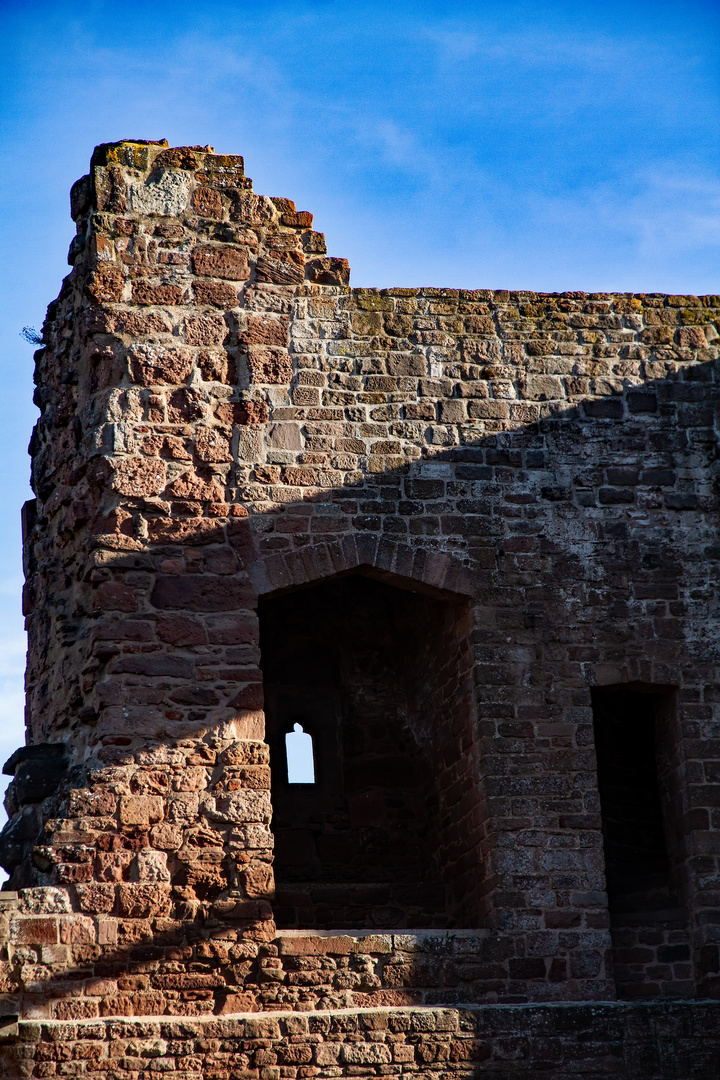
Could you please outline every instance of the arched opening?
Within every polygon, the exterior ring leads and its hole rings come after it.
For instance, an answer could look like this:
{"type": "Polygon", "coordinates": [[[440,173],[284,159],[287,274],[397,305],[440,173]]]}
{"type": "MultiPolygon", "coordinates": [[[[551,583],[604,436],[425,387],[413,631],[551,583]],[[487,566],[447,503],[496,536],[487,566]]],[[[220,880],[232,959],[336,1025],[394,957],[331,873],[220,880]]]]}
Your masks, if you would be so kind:
{"type": "Polygon", "coordinates": [[[473,774],[474,744],[472,724],[468,605],[466,598],[421,594],[357,572],[260,601],[259,606],[267,733],[271,754],[277,924],[284,928],[452,927],[477,925],[477,892],[480,882],[477,799],[473,774]],[[311,738],[313,781],[296,782],[290,748],[293,734],[311,738]]]}

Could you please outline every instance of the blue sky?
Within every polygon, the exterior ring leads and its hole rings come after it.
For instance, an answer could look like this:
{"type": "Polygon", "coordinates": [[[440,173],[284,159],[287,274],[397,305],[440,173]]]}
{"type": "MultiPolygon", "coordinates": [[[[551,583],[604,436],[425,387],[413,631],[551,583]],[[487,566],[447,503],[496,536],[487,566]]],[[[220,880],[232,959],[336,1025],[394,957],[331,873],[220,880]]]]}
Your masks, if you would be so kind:
{"type": "Polygon", "coordinates": [[[353,284],[720,293],[720,5],[707,2],[506,2],[440,3],[235,0],[53,3],[0,0],[3,63],[0,75],[0,188],[2,236],[0,447],[0,755],[22,742],[22,621],[20,617],[19,507],[28,496],[26,448],[35,414],[31,401],[32,349],[18,335],[23,325],[41,326],[46,305],[58,293],[73,228],[68,211],[68,188],[87,168],[93,144],[121,138],[167,138],[173,144],[212,144],[218,152],[241,153],[258,192],[289,197],[313,213],[332,254],[350,258],[353,284]]]}

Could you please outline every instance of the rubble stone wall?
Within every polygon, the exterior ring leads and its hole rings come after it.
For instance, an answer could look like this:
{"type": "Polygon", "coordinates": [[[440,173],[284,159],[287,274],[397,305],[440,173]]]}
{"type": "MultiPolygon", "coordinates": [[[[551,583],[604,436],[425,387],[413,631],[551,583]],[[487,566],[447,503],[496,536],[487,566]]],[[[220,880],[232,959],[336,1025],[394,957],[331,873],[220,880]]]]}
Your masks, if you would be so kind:
{"type": "Polygon", "coordinates": [[[480,1076],[496,1080],[591,1080],[645,1080],[715,1080],[717,1073],[719,1003],[657,1003],[533,1006],[485,1006],[461,1009],[382,1009],[312,1013],[285,1012],[259,1017],[210,1018],[180,1021],[167,1018],[20,1024],[19,1034],[0,1065],[0,1076],[13,1080],[23,1077],[85,1076],[112,1080],[151,1080],[168,1073],[176,1080],[224,1080],[228,1078],[365,1077],[472,1078],[480,1076]]]}
{"type": "MultiPolygon", "coordinates": [[[[609,1001],[617,997],[717,995],[720,991],[720,724],[717,683],[717,373],[720,297],[412,289],[350,289],[348,262],[327,255],[324,238],[290,200],[255,195],[239,157],[214,154],[211,148],[126,142],[98,147],[72,195],[71,271],[49,310],[36,360],[38,420],[31,443],[35,500],[25,508],[25,608],[29,633],[27,747],[13,755],[2,854],[10,875],[3,984],[9,1009],[49,1023],[97,1022],[98,1048],[106,1036],[98,1018],[154,1014],[193,1017],[246,1011],[558,1001],[609,1001]],[[436,763],[446,868],[452,865],[453,913],[434,937],[385,905],[342,934],[293,937],[275,928],[270,758],[265,736],[258,600],[313,587],[348,574],[425,595],[464,614],[426,643],[437,673],[434,697],[408,697],[408,731],[424,729],[436,763]],[[677,910],[621,921],[608,908],[590,690],[617,685],[664,693],[663,739],[671,749],[661,780],[677,910]]],[[[393,1072],[385,1050],[372,1068],[393,1072]]]]}

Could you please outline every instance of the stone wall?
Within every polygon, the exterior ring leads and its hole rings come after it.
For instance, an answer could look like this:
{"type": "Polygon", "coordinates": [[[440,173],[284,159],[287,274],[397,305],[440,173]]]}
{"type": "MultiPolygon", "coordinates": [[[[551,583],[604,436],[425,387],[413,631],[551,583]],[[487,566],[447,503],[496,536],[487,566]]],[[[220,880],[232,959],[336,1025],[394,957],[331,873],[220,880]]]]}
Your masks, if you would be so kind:
{"type": "Polygon", "coordinates": [[[468,1078],[481,1076],[496,1080],[594,1080],[599,1077],[615,1080],[715,1080],[717,1072],[719,1004],[660,1003],[533,1006],[488,1006],[471,1009],[380,1009],[326,1013],[285,1012],[263,1017],[213,1018],[189,1021],[142,1019],[21,1024],[19,1036],[0,1064],[0,1076],[15,1080],[21,1077],[89,1076],[111,1080],[156,1080],[157,1075],[170,1074],[174,1080],[225,1080],[229,1077],[275,1080],[298,1077],[419,1077],[468,1078]]]}
{"type": "Polygon", "coordinates": [[[2,854],[16,898],[2,976],[8,1009],[49,1024],[148,1014],[191,1017],[252,1011],[395,1007],[717,995],[720,987],[717,632],[717,370],[720,297],[403,289],[350,290],[348,262],[327,255],[323,236],[290,200],[254,195],[240,158],[158,143],[125,142],[96,148],[89,173],[72,188],[72,270],[49,311],[36,361],[38,421],[31,443],[35,499],[24,512],[28,661],[27,747],[13,755],[2,854]],[[591,692],[604,687],[661,698],[643,765],[656,773],[668,862],[662,883],[637,882],[634,896],[673,895],[672,912],[643,901],[631,914],[608,904],[591,692]],[[282,779],[282,747],[293,701],[302,699],[313,723],[318,776],[315,803],[282,779]],[[278,826],[278,896],[273,875],[273,802],[278,826]],[[291,623],[312,649],[278,638],[291,623]]]}

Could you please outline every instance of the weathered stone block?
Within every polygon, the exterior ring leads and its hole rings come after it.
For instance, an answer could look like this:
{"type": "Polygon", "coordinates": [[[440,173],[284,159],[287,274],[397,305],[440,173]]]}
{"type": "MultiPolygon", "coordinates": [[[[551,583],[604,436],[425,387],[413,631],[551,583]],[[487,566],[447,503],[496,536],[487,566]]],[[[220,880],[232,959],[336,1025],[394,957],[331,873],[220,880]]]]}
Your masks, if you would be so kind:
{"type": "Polygon", "coordinates": [[[187,382],[192,369],[193,357],[190,351],[180,346],[170,347],[138,344],[131,347],[128,353],[131,377],[134,382],[144,385],[166,384],[171,385],[181,385],[187,382]]]}
{"type": "Polygon", "coordinates": [[[192,251],[192,262],[194,271],[197,275],[234,280],[245,280],[250,274],[247,254],[245,250],[224,245],[199,245],[192,251]]]}
{"type": "Polygon", "coordinates": [[[120,915],[127,918],[144,918],[168,914],[170,907],[170,889],[169,885],[136,883],[118,885],[118,900],[120,915]]]}
{"type": "Polygon", "coordinates": [[[195,315],[186,317],[184,324],[185,339],[189,346],[212,346],[221,345],[226,338],[229,332],[224,320],[221,316],[211,315],[195,315]]]}
{"type": "Polygon", "coordinates": [[[94,915],[108,914],[113,910],[115,899],[115,886],[111,884],[88,883],[76,885],[76,889],[81,911],[87,914],[94,915]]]}
{"type": "Polygon", "coordinates": [[[56,944],[59,940],[59,927],[58,918],[51,916],[29,916],[11,920],[10,928],[13,941],[18,944],[56,944]]]}
{"type": "Polygon", "coordinates": [[[178,306],[184,302],[184,292],[179,286],[169,283],[153,283],[149,281],[140,280],[132,283],[132,298],[134,303],[142,305],[159,305],[178,306]]]}
{"type": "Polygon", "coordinates": [[[149,796],[134,795],[130,796],[121,796],[120,801],[119,814],[121,823],[127,825],[144,825],[153,824],[162,820],[164,816],[164,806],[163,799],[159,796],[149,796]]]}
{"type": "Polygon", "coordinates": [[[292,363],[288,353],[277,351],[255,346],[249,349],[247,362],[250,372],[251,382],[261,384],[270,384],[289,383],[292,376],[292,363]]]}
{"type": "Polygon", "coordinates": [[[167,484],[165,463],[157,460],[150,460],[138,457],[120,460],[115,464],[113,472],[112,486],[119,494],[140,498],[147,496],[160,494],[167,484]]]}

